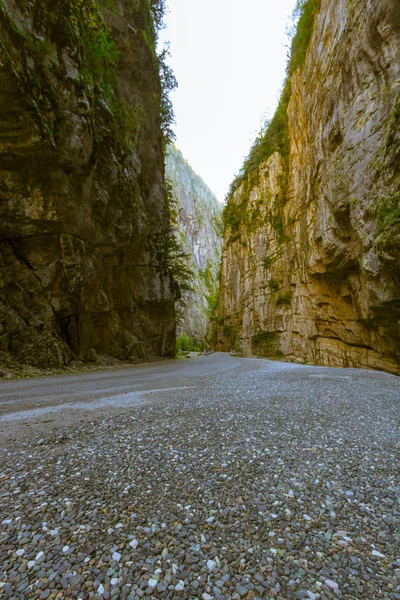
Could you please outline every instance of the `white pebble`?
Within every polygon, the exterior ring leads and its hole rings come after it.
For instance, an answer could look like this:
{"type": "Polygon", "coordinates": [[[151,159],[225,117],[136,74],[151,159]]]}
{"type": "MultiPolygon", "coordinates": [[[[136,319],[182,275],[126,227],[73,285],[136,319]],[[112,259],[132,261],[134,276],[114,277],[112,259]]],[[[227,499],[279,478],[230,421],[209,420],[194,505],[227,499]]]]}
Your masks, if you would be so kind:
{"type": "Polygon", "coordinates": [[[215,561],[211,560],[208,560],[207,562],[207,566],[208,570],[212,571],[217,565],[215,561]]]}
{"type": "Polygon", "coordinates": [[[23,556],[25,552],[25,550],[23,549],[19,549],[16,551],[16,555],[19,556],[23,556]]]}
{"type": "Polygon", "coordinates": [[[133,548],[133,549],[137,549],[139,543],[138,543],[137,539],[133,539],[129,544],[129,546],[133,548]]]}
{"type": "Polygon", "coordinates": [[[117,552],[114,552],[112,556],[112,559],[118,563],[121,558],[121,554],[117,552]]]}
{"type": "Polygon", "coordinates": [[[334,590],[339,589],[339,587],[337,583],[328,579],[326,580],[325,581],[325,585],[331,589],[334,590]]]}
{"type": "Polygon", "coordinates": [[[152,578],[148,580],[148,586],[152,588],[156,587],[158,583],[159,582],[155,579],[152,578]]]}
{"type": "Polygon", "coordinates": [[[384,557],[386,556],[381,553],[375,550],[373,550],[372,553],[373,556],[380,558],[386,558],[384,557]]]}
{"type": "Polygon", "coordinates": [[[184,582],[185,581],[180,580],[176,586],[175,585],[175,590],[177,591],[181,591],[183,590],[185,585],[184,582]]]}

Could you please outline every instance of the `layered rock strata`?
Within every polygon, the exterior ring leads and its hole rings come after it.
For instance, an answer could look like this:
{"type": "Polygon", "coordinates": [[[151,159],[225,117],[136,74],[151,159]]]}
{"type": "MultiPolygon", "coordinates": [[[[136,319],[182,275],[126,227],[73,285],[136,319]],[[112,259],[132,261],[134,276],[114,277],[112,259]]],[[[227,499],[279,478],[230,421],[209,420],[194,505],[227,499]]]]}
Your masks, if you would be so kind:
{"type": "Polygon", "coordinates": [[[147,0],[121,0],[111,3],[89,0],[83,2],[0,0],[0,359],[3,364],[12,361],[43,367],[61,367],[76,357],[89,362],[102,355],[131,360],[142,359],[148,354],[171,355],[174,351],[175,329],[174,304],[176,296],[175,284],[165,265],[166,242],[170,225],[165,191],[160,108],[161,90],[153,16],[147,0]]]}
{"type": "Polygon", "coordinates": [[[235,345],[244,355],[279,356],[331,366],[366,367],[400,373],[400,6],[396,0],[321,0],[304,62],[290,77],[291,92],[287,112],[288,154],[277,150],[255,168],[247,170],[228,202],[222,265],[220,304],[214,316],[211,340],[222,350],[235,345]]]}

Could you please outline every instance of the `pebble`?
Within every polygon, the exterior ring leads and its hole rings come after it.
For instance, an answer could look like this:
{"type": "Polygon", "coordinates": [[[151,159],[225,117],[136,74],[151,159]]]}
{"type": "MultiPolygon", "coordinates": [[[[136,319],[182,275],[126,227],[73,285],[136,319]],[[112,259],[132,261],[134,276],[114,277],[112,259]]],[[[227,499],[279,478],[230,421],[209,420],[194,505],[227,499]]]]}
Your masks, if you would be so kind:
{"type": "Polygon", "coordinates": [[[386,556],[381,553],[375,550],[373,550],[371,554],[376,557],[381,558],[386,558],[384,557],[386,556]]]}
{"type": "Polygon", "coordinates": [[[325,581],[325,585],[331,589],[334,590],[339,589],[339,585],[335,582],[331,580],[327,579],[325,581]]]}
{"type": "Polygon", "coordinates": [[[400,517],[396,503],[398,488],[394,457],[400,446],[394,427],[399,413],[398,379],[378,372],[317,368],[249,359],[233,371],[199,379],[197,387],[153,394],[151,404],[131,407],[120,414],[82,416],[82,423],[48,434],[37,444],[34,427],[25,429],[26,441],[2,443],[0,473],[3,522],[0,533],[0,597],[16,599],[137,600],[198,598],[202,600],[291,600],[376,599],[400,600],[400,566],[396,534],[400,529],[400,517]]]}

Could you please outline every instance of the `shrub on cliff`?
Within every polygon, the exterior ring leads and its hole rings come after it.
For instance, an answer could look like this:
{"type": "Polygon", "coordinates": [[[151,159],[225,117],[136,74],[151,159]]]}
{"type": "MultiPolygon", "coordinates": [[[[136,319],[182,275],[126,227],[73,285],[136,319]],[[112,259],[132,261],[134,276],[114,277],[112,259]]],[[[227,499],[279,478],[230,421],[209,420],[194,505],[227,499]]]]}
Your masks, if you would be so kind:
{"type": "Polygon", "coordinates": [[[320,5],[320,0],[299,0],[293,14],[293,18],[297,25],[293,29],[290,55],[286,69],[287,75],[276,112],[271,120],[266,121],[253,144],[240,172],[232,183],[227,197],[229,198],[241,183],[275,152],[279,152],[284,159],[288,160],[289,148],[289,139],[287,110],[291,95],[291,77],[296,70],[303,65],[310,42],[314,26],[314,21],[320,5]]]}

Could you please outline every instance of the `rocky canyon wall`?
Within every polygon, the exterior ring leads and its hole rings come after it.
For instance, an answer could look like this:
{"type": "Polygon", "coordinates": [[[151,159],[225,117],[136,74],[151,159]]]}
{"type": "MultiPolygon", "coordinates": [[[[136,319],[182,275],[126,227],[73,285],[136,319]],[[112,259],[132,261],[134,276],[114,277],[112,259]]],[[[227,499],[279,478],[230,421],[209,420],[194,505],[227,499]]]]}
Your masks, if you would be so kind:
{"type": "Polygon", "coordinates": [[[162,124],[163,110],[158,58],[155,52],[157,3],[144,0],[90,0],[65,2],[61,0],[0,0],[0,360],[2,364],[15,362],[47,367],[61,367],[76,358],[89,362],[102,355],[131,360],[144,358],[147,354],[170,355],[174,354],[176,285],[165,264],[166,242],[170,228],[164,181],[164,168],[162,124]]]}
{"type": "Polygon", "coordinates": [[[187,265],[192,272],[191,291],[183,292],[183,302],[178,302],[177,313],[177,334],[185,333],[198,340],[204,340],[206,336],[210,315],[215,306],[218,297],[219,275],[222,247],[222,206],[205,183],[193,170],[176,147],[171,145],[166,158],[166,176],[171,183],[176,215],[176,232],[183,251],[187,254],[187,265]]]}
{"type": "Polygon", "coordinates": [[[214,315],[210,340],[218,348],[227,350],[234,344],[243,355],[278,356],[325,365],[376,368],[400,374],[400,6],[397,0],[322,0],[305,4],[313,11],[312,34],[297,65],[290,69],[279,109],[267,131],[255,144],[240,176],[234,183],[225,213],[225,230],[219,307],[214,315]]]}

